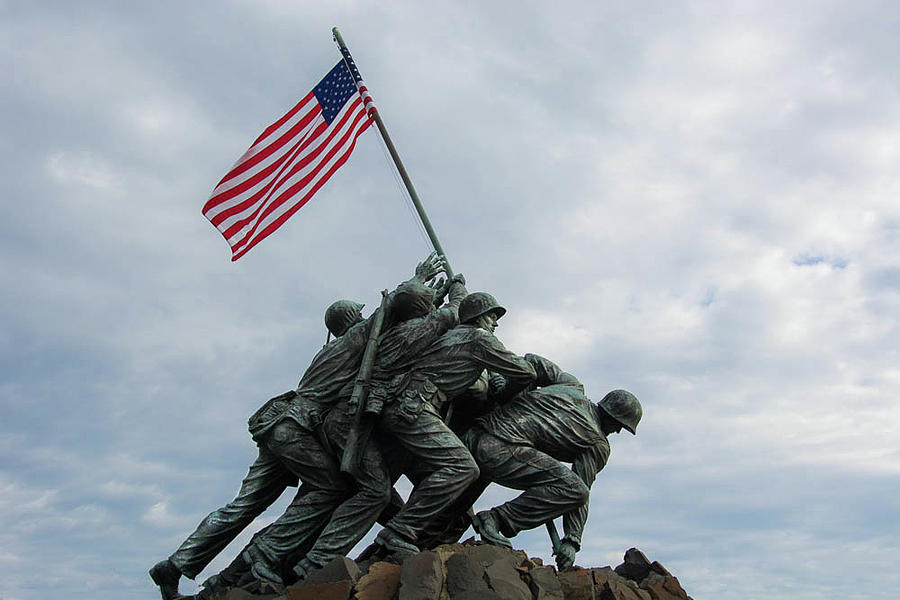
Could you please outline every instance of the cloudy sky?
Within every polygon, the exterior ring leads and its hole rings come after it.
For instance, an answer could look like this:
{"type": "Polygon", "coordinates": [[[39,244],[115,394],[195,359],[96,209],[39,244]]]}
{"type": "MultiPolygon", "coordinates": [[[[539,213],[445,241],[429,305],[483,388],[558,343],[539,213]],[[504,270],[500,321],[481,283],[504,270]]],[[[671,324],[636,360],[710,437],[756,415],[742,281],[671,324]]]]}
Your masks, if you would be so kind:
{"type": "MultiPolygon", "coordinates": [[[[3,206],[0,233],[0,591],[2,600],[157,598],[146,569],[172,552],[205,514],[231,499],[256,452],[244,422],[263,400],[293,387],[325,337],[321,312],[339,296],[377,304],[380,290],[407,278],[429,247],[373,128],[362,137],[350,161],[292,221],[237,262],[199,210],[215,184],[258,134],[311,88],[339,58],[329,29],[341,27],[456,270],[466,273],[470,290],[490,290],[510,309],[496,333],[512,351],[543,353],[580,377],[595,400],[617,386],[636,392],[646,410],[638,436],[613,436],[611,461],[593,486],[582,566],[616,565],[633,545],[673,570],[689,593],[699,599],[894,598],[900,561],[900,175],[900,10],[894,2],[352,2],[269,2],[1,2],[0,10],[3,206]]],[[[280,514],[287,497],[260,518],[201,575],[201,580],[226,565],[251,533],[280,514]]],[[[530,554],[551,559],[546,532],[537,530],[514,540],[530,554]]],[[[511,495],[498,487],[478,503],[483,509],[511,495]]]]}

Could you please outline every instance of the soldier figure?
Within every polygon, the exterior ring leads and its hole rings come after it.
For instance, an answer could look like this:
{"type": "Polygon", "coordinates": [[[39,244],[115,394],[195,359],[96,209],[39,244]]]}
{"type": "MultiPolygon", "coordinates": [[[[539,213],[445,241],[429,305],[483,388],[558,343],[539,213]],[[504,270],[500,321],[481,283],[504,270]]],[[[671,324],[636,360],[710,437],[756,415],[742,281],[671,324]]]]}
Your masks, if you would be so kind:
{"type": "Polygon", "coordinates": [[[613,390],[595,405],[585,396],[582,384],[549,360],[529,353],[525,358],[535,369],[539,388],[520,393],[517,397],[477,420],[474,426],[464,437],[481,470],[482,478],[480,489],[470,490],[467,495],[468,507],[490,481],[524,492],[515,499],[475,515],[474,522],[484,541],[510,546],[509,538],[524,530],[531,529],[562,515],[565,535],[555,552],[558,568],[572,567],[587,518],[589,491],[597,473],[606,465],[610,450],[607,436],[624,428],[634,434],[642,415],[642,407],[635,396],[624,390],[613,390]],[[570,470],[563,462],[573,463],[570,470]]]}
{"type": "Polygon", "coordinates": [[[378,534],[374,543],[384,551],[418,551],[414,542],[431,521],[436,520],[478,477],[478,468],[470,453],[442,419],[442,409],[476,382],[485,369],[504,375],[511,393],[524,388],[535,378],[535,371],[527,361],[507,350],[493,334],[497,321],[507,311],[489,294],[477,292],[465,297],[459,305],[459,318],[462,323],[434,339],[440,329],[433,324],[406,322],[385,336],[373,380],[372,398],[384,400],[384,408],[376,428],[382,437],[391,439],[404,450],[409,461],[406,473],[415,486],[404,507],[378,534]],[[382,382],[383,388],[378,391],[373,381],[382,382]]]}
{"type": "MultiPolygon", "coordinates": [[[[169,558],[158,563],[150,570],[151,579],[159,586],[163,600],[179,598],[178,585],[181,575],[192,579],[254,519],[273,503],[289,485],[297,485],[297,476],[301,470],[311,478],[317,493],[312,494],[301,485],[294,502],[315,507],[309,511],[310,521],[324,525],[334,506],[334,498],[347,493],[346,484],[337,492],[331,484],[340,476],[334,457],[321,446],[319,435],[322,419],[341,388],[356,375],[374,318],[363,319],[360,312],[363,305],[344,299],[335,303],[326,311],[326,325],[337,338],[326,345],[316,356],[303,376],[297,389],[270,400],[249,419],[251,433],[259,446],[259,456],[250,468],[235,499],[225,506],[209,514],[169,558]],[[281,452],[288,435],[293,435],[290,455],[281,452]],[[290,423],[274,432],[269,431],[286,422],[290,423]]],[[[412,281],[422,283],[434,277],[443,267],[443,258],[432,253],[417,269],[412,281]]],[[[392,313],[403,312],[390,301],[385,319],[386,323],[395,318],[392,313]]]]}
{"type": "MultiPolygon", "coordinates": [[[[361,466],[355,473],[355,485],[350,486],[350,480],[340,472],[340,461],[353,420],[348,404],[354,381],[349,380],[335,397],[333,409],[329,410],[322,426],[324,444],[330,449],[333,458],[327,470],[310,472],[307,476],[302,468],[295,472],[306,483],[307,477],[320,479],[325,475],[331,482],[330,487],[340,490],[341,495],[332,499],[330,517],[320,533],[305,501],[290,505],[283,515],[252,540],[247,549],[247,557],[252,566],[252,572],[258,579],[277,584],[281,582],[280,572],[285,562],[297,562],[292,574],[303,579],[313,570],[323,566],[335,557],[346,555],[371,528],[391,498],[391,477],[378,445],[373,438],[361,450],[361,466]]],[[[413,280],[400,285],[394,292],[393,305],[397,324],[382,333],[379,345],[379,357],[396,332],[405,329],[422,329],[424,323],[455,322],[457,306],[466,293],[458,275],[457,280],[449,283],[450,304],[434,311],[434,291],[421,281],[413,280]]],[[[273,432],[273,437],[282,437],[286,440],[278,452],[300,461],[304,448],[278,429],[294,425],[283,421],[273,432]]]]}

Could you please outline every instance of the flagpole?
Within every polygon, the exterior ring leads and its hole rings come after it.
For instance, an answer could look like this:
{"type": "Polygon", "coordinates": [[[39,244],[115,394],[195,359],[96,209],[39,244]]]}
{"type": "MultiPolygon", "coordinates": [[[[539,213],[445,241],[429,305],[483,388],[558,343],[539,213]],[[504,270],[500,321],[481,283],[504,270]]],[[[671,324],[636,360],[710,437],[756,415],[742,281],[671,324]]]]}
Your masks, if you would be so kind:
{"type": "Polygon", "coordinates": [[[346,45],[337,27],[333,27],[334,40],[338,44],[346,65],[358,86],[369,116],[373,119],[385,143],[412,201],[418,215],[436,252],[445,258],[445,271],[448,277],[453,277],[453,273],[436,233],[433,228],[415,189],[380,116],[365,86],[346,45]]]}

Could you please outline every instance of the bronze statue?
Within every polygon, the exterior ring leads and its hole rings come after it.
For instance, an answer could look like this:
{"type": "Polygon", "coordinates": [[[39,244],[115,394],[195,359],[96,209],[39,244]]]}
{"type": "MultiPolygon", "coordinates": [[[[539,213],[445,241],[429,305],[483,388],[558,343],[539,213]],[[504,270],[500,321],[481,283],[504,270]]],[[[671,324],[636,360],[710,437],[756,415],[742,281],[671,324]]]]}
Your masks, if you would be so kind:
{"type": "Polygon", "coordinates": [[[535,378],[534,369],[523,359],[508,351],[492,333],[499,319],[506,311],[490,295],[479,292],[467,296],[459,303],[459,313],[464,322],[437,337],[443,328],[431,323],[409,321],[389,332],[396,340],[395,345],[384,341],[385,353],[379,356],[375,379],[384,386],[377,392],[374,383],[372,395],[383,398],[384,408],[376,427],[380,436],[389,440],[406,455],[407,466],[403,470],[415,486],[404,507],[377,535],[375,543],[383,551],[418,550],[414,543],[421,531],[453,504],[457,497],[478,478],[478,467],[467,449],[444,421],[442,413],[449,403],[475,383],[486,368],[506,376],[509,387],[514,390],[523,388],[535,378]]]}
{"type": "MultiPolygon", "coordinates": [[[[562,515],[565,535],[554,550],[558,568],[571,567],[580,545],[588,511],[589,490],[597,474],[606,464],[610,450],[607,436],[624,428],[634,434],[642,415],[642,408],[636,397],[624,390],[613,390],[595,405],[585,396],[582,384],[572,375],[561,370],[555,363],[534,354],[524,356],[536,370],[535,388],[523,392],[485,416],[478,418],[464,437],[481,470],[481,479],[459,500],[454,517],[459,525],[459,513],[473,503],[490,482],[524,491],[518,497],[501,505],[474,515],[473,524],[485,541],[511,547],[509,538],[524,530],[532,529],[562,515]],[[562,463],[572,463],[571,470],[562,463]]],[[[465,526],[458,526],[457,536],[464,531],[465,526]]]]}
{"type": "MultiPolygon", "coordinates": [[[[323,443],[328,449],[331,457],[325,470],[321,465],[301,465],[305,450],[302,444],[293,442],[289,434],[280,452],[298,464],[296,474],[306,483],[305,470],[312,470],[307,477],[319,479],[327,475],[328,481],[322,481],[322,489],[332,489],[339,493],[331,499],[323,530],[319,532],[319,521],[314,518],[307,499],[292,504],[281,517],[254,538],[248,546],[246,557],[258,579],[276,584],[281,583],[286,563],[294,564],[292,577],[303,578],[311,571],[324,565],[337,556],[345,556],[369,530],[388,505],[392,495],[391,479],[377,443],[372,439],[365,440],[360,447],[361,465],[354,472],[353,480],[341,473],[340,464],[353,423],[348,402],[354,383],[353,379],[344,379],[342,388],[333,393],[332,404],[320,425],[323,443]]],[[[424,284],[427,279],[420,277],[401,284],[394,292],[392,324],[384,329],[380,339],[389,337],[392,331],[414,321],[456,309],[450,308],[433,311],[434,291],[424,284]]],[[[432,257],[422,273],[430,279],[442,265],[441,259],[432,257]]],[[[466,294],[450,284],[451,304],[466,294]]],[[[278,427],[294,427],[282,422],[278,427]]],[[[277,428],[272,435],[280,435],[277,428]]]]}
{"type": "Polygon", "coordinates": [[[611,392],[595,405],[585,396],[582,383],[550,361],[532,354],[521,357],[507,350],[493,332],[506,310],[487,292],[467,293],[462,275],[427,285],[445,266],[443,258],[434,254],[418,265],[415,276],[384,295],[382,306],[364,320],[361,304],[346,299],[333,303],[325,313],[326,326],[334,337],[316,355],[295,390],[269,400],[248,420],[249,429],[260,450],[235,500],[210,514],[172,555],[149,571],[164,600],[177,599],[180,576],[194,577],[287,487],[302,482],[292,503],[276,521],[257,533],[226,570],[204,583],[201,599],[229,586],[256,580],[279,586],[305,577],[337,556],[346,555],[377,521],[384,526],[364,555],[410,552],[457,540],[471,522],[486,542],[510,546],[509,538],[562,515],[565,537],[553,543],[559,568],[573,565],[586,521],[590,485],[609,457],[608,435],[624,428],[634,433],[641,416],[641,404],[624,389],[611,392]],[[472,515],[471,506],[491,482],[523,491],[516,499],[472,515]],[[404,473],[414,484],[413,490],[405,505],[392,485],[404,473]]]}
{"type": "MultiPolygon", "coordinates": [[[[346,493],[347,483],[343,483],[340,495],[333,488],[340,476],[333,456],[322,447],[320,439],[322,421],[339,390],[356,376],[369,328],[374,322],[371,316],[364,320],[360,312],[362,305],[348,301],[339,301],[326,310],[326,324],[336,328],[329,333],[336,335],[314,358],[295,391],[288,392],[266,402],[249,420],[251,433],[259,446],[259,455],[250,468],[235,499],[208,515],[197,528],[168,559],[158,562],[150,571],[151,578],[159,587],[164,600],[179,598],[178,585],[181,575],[192,579],[251,522],[275,501],[288,486],[296,485],[300,471],[312,475],[315,492],[301,486],[294,503],[314,506],[310,513],[311,519],[325,525],[338,496],[346,493]],[[289,436],[292,444],[285,444],[289,436]]],[[[424,283],[438,274],[444,263],[442,258],[433,253],[417,267],[413,282],[424,283]]],[[[388,314],[402,313],[406,308],[392,299],[388,304],[388,314]]]]}

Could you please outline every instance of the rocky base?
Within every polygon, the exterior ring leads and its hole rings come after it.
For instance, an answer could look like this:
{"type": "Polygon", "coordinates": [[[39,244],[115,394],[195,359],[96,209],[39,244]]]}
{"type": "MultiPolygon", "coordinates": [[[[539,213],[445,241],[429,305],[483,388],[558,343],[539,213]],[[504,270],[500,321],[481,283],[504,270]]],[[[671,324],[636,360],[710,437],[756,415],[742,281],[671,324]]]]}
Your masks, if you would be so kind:
{"type": "Polygon", "coordinates": [[[639,550],[632,548],[625,553],[624,562],[614,569],[610,567],[590,568],[573,567],[559,572],[552,566],[544,566],[539,558],[530,559],[524,552],[469,540],[461,544],[446,545],[413,555],[393,555],[384,560],[358,564],[347,558],[336,559],[300,583],[282,590],[233,588],[212,596],[215,600],[414,600],[691,600],[676,578],[657,562],[652,562],[639,550]]]}

